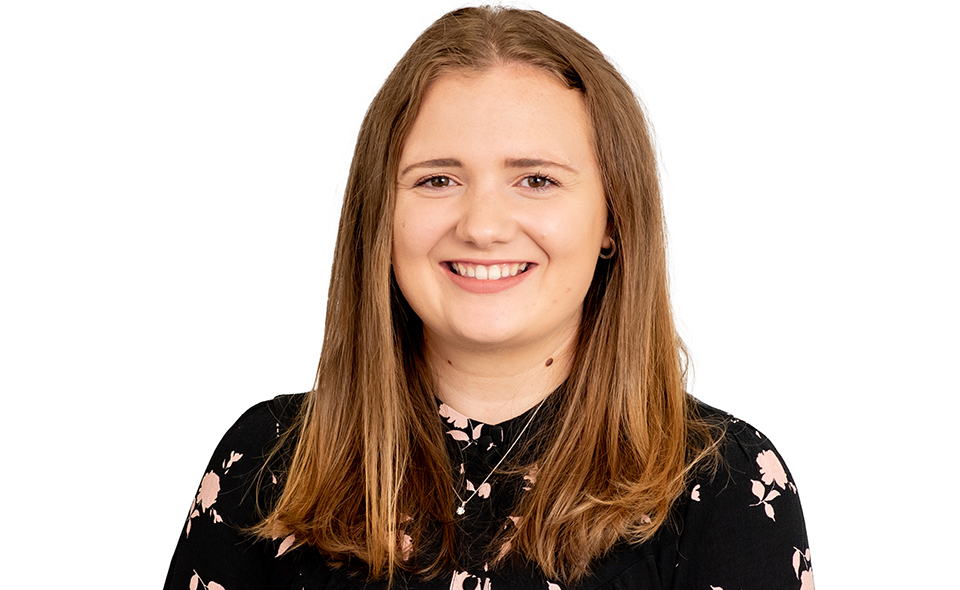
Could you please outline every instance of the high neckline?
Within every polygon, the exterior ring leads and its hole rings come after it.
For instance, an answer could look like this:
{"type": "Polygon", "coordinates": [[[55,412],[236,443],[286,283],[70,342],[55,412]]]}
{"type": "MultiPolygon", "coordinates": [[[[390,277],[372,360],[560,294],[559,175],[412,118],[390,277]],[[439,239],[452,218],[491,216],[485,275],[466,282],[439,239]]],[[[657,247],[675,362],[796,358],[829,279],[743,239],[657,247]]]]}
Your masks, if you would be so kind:
{"type": "Polygon", "coordinates": [[[459,455],[462,460],[469,462],[477,461],[481,464],[495,464],[524,428],[530,422],[529,428],[520,444],[521,448],[514,451],[517,460],[530,459],[529,451],[525,451],[523,447],[534,446],[536,441],[544,432],[544,426],[550,423],[555,415],[562,386],[549,394],[544,400],[540,410],[530,423],[531,415],[538,410],[539,404],[516,416],[495,424],[490,424],[470,418],[438,399],[438,412],[441,418],[446,440],[453,456],[459,455]]]}

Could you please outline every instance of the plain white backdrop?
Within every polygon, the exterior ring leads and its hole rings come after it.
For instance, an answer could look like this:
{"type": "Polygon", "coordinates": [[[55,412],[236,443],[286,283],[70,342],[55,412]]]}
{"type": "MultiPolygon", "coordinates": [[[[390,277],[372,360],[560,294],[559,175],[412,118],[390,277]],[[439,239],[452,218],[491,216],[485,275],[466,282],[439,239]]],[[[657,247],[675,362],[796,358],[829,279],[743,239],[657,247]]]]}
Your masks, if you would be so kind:
{"type": "MultiPolygon", "coordinates": [[[[320,350],[327,285],[341,197],[354,141],[364,110],[390,69],[421,30],[458,2],[253,3],[210,0],[195,2],[9,2],[0,7],[0,356],[7,458],[4,491],[11,587],[159,587],[203,469],[218,439],[245,408],[268,397],[309,389],[320,350]]],[[[956,471],[952,466],[958,358],[958,135],[958,18],[952,2],[628,2],[542,0],[528,4],[576,28],[614,60],[645,103],[657,137],[668,217],[674,303],[695,367],[692,393],[749,421],[769,435],[787,459],[803,500],[820,588],[944,587],[957,582],[949,567],[957,551],[956,471]]]]}

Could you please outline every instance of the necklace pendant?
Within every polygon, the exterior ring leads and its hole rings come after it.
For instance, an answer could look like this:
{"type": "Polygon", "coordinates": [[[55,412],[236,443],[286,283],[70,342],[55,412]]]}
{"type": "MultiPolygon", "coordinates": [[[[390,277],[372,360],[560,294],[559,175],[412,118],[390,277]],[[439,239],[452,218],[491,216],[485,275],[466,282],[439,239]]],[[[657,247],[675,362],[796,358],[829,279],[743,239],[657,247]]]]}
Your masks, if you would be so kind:
{"type": "Polygon", "coordinates": [[[457,515],[461,515],[465,514],[465,506],[464,508],[465,503],[462,503],[456,510],[457,515]]]}

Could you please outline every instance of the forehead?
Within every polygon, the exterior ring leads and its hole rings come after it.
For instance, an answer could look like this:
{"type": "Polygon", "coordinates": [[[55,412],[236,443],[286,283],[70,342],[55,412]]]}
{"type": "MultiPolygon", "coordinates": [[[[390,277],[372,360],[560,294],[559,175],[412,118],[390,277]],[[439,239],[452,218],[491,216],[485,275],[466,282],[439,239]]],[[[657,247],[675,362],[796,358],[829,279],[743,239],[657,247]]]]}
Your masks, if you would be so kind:
{"type": "Polygon", "coordinates": [[[419,112],[404,142],[401,160],[418,158],[438,149],[468,150],[471,145],[521,151],[549,149],[570,152],[571,157],[582,158],[584,149],[592,156],[592,128],[581,92],[568,87],[553,74],[532,66],[511,64],[477,71],[454,71],[443,74],[432,83],[426,92],[419,112]]]}

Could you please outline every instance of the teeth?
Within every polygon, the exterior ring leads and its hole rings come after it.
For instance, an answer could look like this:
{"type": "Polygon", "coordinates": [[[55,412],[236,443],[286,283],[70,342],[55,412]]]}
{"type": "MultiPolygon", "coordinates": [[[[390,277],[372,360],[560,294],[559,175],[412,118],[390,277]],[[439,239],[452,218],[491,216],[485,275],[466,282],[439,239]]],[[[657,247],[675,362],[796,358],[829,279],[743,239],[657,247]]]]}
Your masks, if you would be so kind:
{"type": "Polygon", "coordinates": [[[452,268],[459,276],[474,278],[480,280],[497,280],[502,278],[511,277],[523,272],[527,269],[528,263],[499,264],[495,265],[469,265],[457,262],[450,263],[452,268]]]}

